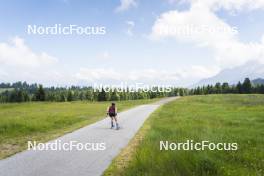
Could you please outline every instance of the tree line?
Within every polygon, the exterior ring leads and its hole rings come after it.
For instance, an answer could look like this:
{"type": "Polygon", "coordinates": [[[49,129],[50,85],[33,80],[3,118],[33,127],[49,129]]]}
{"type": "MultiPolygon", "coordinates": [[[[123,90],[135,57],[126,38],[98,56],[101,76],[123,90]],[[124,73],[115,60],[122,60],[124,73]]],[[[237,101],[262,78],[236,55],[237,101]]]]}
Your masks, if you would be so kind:
{"type": "Polygon", "coordinates": [[[43,87],[43,85],[33,84],[29,84],[25,82],[17,82],[12,84],[8,83],[1,83],[0,86],[1,93],[0,94],[0,103],[19,102],[42,101],[58,102],[83,101],[115,101],[126,100],[147,99],[158,98],[170,96],[175,96],[179,95],[183,96],[187,94],[187,89],[181,88],[171,88],[171,92],[159,92],[147,91],[139,90],[134,92],[130,92],[124,89],[122,91],[118,91],[114,89],[110,91],[106,91],[102,88],[101,90],[95,89],[92,87],[86,87],[72,86],[68,88],[66,87],[43,87]]]}
{"type": "Polygon", "coordinates": [[[240,80],[236,85],[230,85],[226,82],[221,84],[222,83],[216,83],[215,85],[199,86],[193,89],[190,89],[188,92],[189,95],[197,95],[216,94],[226,94],[230,93],[235,94],[264,94],[264,85],[262,84],[256,84],[256,85],[251,82],[249,78],[245,78],[245,79],[241,84],[240,80]]]}
{"type": "Polygon", "coordinates": [[[201,95],[214,94],[226,94],[230,93],[235,94],[249,94],[253,93],[258,94],[264,94],[264,84],[253,84],[248,77],[243,82],[239,82],[235,85],[230,85],[227,83],[216,83],[215,85],[199,86],[192,89],[171,87],[169,92],[150,91],[146,91],[140,90],[133,92],[128,91],[124,89],[124,90],[120,92],[115,89],[111,91],[106,91],[102,88],[101,90],[95,89],[92,87],[81,87],[77,86],[65,87],[44,87],[39,84],[29,84],[25,82],[7,83],[0,83],[0,103],[19,102],[42,101],[56,102],[87,101],[118,101],[125,100],[148,99],[175,96],[201,95]]]}

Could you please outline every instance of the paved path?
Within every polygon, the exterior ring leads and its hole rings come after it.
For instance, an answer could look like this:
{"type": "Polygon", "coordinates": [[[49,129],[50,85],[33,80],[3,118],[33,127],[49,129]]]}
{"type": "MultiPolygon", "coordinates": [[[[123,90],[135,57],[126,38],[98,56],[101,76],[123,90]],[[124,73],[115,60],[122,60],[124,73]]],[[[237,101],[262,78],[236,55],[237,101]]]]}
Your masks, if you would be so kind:
{"type": "MultiPolygon", "coordinates": [[[[100,150],[91,151],[83,150],[76,150],[66,151],[62,150],[58,151],[46,150],[48,151],[32,150],[28,150],[14,155],[6,159],[0,160],[0,176],[86,176],[90,175],[92,176],[101,175],[105,169],[109,166],[113,158],[118,155],[121,149],[124,148],[142,125],[148,116],[161,105],[169,101],[176,99],[176,97],[164,99],[157,103],[146,105],[141,105],[121,113],[119,113],[119,122],[121,125],[121,130],[111,130],[109,118],[104,119],[100,121],[65,135],[57,139],[61,144],[68,143],[71,141],[75,141],[82,144],[89,143],[104,143],[106,150],[100,150]]],[[[50,143],[54,143],[54,140],[49,142],[50,143]]]]}

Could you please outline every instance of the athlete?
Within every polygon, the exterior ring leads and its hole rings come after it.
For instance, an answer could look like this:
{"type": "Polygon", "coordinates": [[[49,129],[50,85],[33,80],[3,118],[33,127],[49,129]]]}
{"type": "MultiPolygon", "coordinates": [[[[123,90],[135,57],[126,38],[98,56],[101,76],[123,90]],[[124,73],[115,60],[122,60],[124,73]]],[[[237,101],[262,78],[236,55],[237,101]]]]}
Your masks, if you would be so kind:
{"type": "Polygon", "coordinates": [[[114,120],[116,124],[116,128],[118,131],[119,127],[117,120],[117,106],[116,108],[115,103],[112,103],[110,107],[109,105],[107,112],[107,116],[108,114],[111,119],[111,128],[112,130],[115,126],[114,125],[114,120]]]}

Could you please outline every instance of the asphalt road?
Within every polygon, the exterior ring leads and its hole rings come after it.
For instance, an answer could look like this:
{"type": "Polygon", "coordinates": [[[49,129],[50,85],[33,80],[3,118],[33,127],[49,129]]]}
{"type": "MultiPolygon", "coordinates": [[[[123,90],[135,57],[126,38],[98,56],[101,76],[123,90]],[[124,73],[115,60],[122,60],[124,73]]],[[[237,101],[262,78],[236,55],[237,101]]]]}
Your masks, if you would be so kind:
{"type": "Polygon", "coordinates": [[[126,111],[118,114],[118,117],[121,129],[117,130],[110,129],[110,119],[107,118],[63,136],[47,143],[54,145],[57,140],[57,144],[64,144],[66,150],[69,150],[69,145],[71,141],[73,145],[72,151],[67,151],[57,148],[57,150],[52,150],[50,146],[47,150],[27,150],[0,161],[0,176],[87,176],[91,175],[92,176],[101,175],[110,164],[113,158],[118,155],[122,148],[124,148],[142,125],[149,115],[161,105],[177,98],[175,97],[171,98],[167,98],[153,104],[145,105],[141,105],[126,111]],[[87,149],[78,150],[76,146],[77,142],[80,148],[86,145],[87,149]]]}

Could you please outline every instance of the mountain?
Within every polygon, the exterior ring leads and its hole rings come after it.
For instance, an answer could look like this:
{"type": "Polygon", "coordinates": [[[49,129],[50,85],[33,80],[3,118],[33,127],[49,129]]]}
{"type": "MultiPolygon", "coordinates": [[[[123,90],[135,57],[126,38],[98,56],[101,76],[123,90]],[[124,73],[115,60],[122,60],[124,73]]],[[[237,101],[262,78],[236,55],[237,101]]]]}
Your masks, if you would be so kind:
{"type": "Polygon", "coordinates": [[[264,84],[264,79],[259,78],[254,80],[251,82],[255,85],[259,85],[264,84]]]}
{"type": "Polygon", "coordinates": [[[218,82],[223,83],[223,82],[227,82],[230,84],[235,84],[239,82],[240,81],[242,82],[246,77],[250,78],[252,80],[259,78],[264,78],[264,64],[259,62],[260,61],[250,61],[252,62],[247,62],[247,63],[241,66],[236,67],[229,69],[225,69],[221,71],[216,75],[212,77],[205,79],[204,79],[200,81],[191,87],[203,86],[202,85],[214,84],[218,82]]]}

